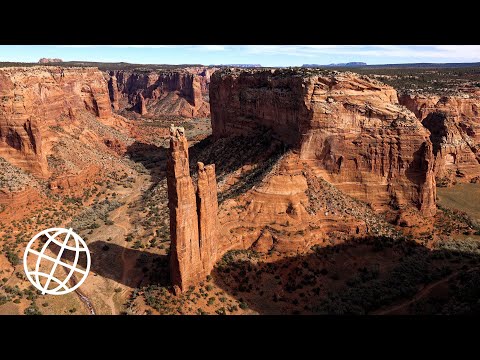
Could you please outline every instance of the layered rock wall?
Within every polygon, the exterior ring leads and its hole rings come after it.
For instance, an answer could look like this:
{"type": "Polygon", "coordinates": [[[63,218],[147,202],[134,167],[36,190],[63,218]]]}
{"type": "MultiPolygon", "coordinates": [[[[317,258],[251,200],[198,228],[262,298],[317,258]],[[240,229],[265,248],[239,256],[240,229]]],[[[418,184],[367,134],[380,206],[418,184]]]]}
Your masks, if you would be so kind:
{"type": "Polygon", "coordinates": [[[469,181],[480,176],[480,99],[474,95],[464,95],[440,97],[436,95],[414,94],[404,94],[399,97],[399,102],[413,111],[421,122],[430,132],[435,158],[435,173],[439,184],[446,185],[456,182],[469,181]]]}
{"type": "Polygon", "coordinates": [[[271,129],[277,138],[294,148],[300,159],[310,163],[318,174],[348,194],[367,202],[376,210],[414,206],[425,216],[432,216],[435,212],[435,182],[433,169],[434,161],[429,133],[412,113],[399,105],[396,91],[391,87],[367,77],[354,74],[305,69],[301,70],[263,70],[251,71],[225,70],[214,72],[210,86],[210,99],[213,137],[217,138],[241,134],[247,134],[267,128],[271,129]]]}
{"type": "Polygon", "coordinates": [[[7,68],[0,68],[0,155],[13,164],[41,176],[46,176],[48,172],[46,157],[44,132],[51,126],[55,126],[59,122],[73,122],[79,112],[89,112],[100,119],[112,116],[110,101],[106,82],[101,72],[95,68],[71,68],[39,66],[24,68],[13,67],[7,68]]]}
{"type": "Polygon", "coordinates": [[[110,97],[112,100],[112,105],[115,106],[114,100],[120,96],[124,98],[123,105],[124,108],[132,107],[141,114],[146,114],[146,110],[153,115],[174,115],[188,117],[209,117],[208,92],[208,84],[210,80],[210,73],[208,69],[191,71],[187,69],[182,70],[148,71],[129,70],[127,71],[121,70],[109,71],[110,93],[110,97]],[[145,103],[145,111],[143,112],[143,105],[139,105],[139,101],[145,103]]]}

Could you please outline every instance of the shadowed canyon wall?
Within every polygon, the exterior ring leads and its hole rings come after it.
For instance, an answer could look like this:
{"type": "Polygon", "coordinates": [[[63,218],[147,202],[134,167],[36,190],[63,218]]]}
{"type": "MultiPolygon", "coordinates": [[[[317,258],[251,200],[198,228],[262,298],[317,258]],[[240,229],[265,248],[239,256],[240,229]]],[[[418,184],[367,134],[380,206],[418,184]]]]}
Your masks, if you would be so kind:
{"type": "Polygon", "coordinates": [[[186,68],[177,70],[152,71],[130,70],[117,70],[108,72],[110,98],[114,109],[132,109],[142,115],[148,114],[152,116],[167,115],[190,117],[209,117],[208,86],[213,69],[203,68],[186,68]]]}
{"type": "Polygon", "coordinates": [[[455,96],[445,96],[417,94],[402,94],[399,98],[400,103],[410,109],[430,132],[435,158],[435,174],[440,185],[448,185],[454,182],[466,182],[480,178],[480,98],[475,94],[467,94],[455,96]]]}
{"type": "Polygon", "coordinates": [[[399,105],[396,91],[391,87],[367,77],[347,72],[343,73],[315,70],[269,70],[243,71],[227,69],[213,73],[210,88],[210,100],[213,136],[217,139],[234,135],[253,133],[269,127],[279,140],[292,146],[300,159],[310,164],[315,173],[348,194],[370,204],[373,209],[380,211],[390,207],[415,207],[425,216],[435,215],[435,197],[434,160],[429,133],[412,113],[399,105]]]}

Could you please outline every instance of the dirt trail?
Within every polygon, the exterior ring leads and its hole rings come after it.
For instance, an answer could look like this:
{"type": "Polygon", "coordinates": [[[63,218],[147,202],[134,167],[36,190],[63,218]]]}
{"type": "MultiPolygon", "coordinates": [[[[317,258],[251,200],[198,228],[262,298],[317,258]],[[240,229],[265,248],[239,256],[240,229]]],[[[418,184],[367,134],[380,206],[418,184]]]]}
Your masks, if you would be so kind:
{"type": "Polygon", "coordinates": [[[122,238],[113,239],[117,244],[121,244],[123,246],[123,250],[121,254],[122,270],[121,284],[127,284],[128,276],[129,273],[133,268],[135,264],[135,259],[125,257],[125,253],[129,243],[125,239],[126,235],[131,232],[133,227],[132,220],[129,213],[128,206],[138,200],[147,187],[151,185],[151,180],[150,176],[141,175],[139,176],[130,193],[121,199],[125,204],[114,210],[110,214],[110,218],[114,223],[113,227],[121,229],[122,238]]]}
{"type": "Polygon", "coordinates": [[[370,314],[375,315],[387,315],[404,308],[428,295],[435,287],[448,281],[459,273],[461,271],[456,271],[451,274],[445,278],[439,280],[424,287],[412,298],[394,306],[386,309],[380,310],[375,311],[370,314]]]}
{"type": "MultiPolygon", "coordinates": [[[[129,292],[132,282],[129,278],[131,275],[136,263],[136,256],[127,256],[130,245],[125,239],[127,235],[133,231],[135,226],[134,223],[136,213],[131,210],[130,206],[140,199],[145,190],[152,184],[151,176],[144,174],[137,174],[135,182],[131,188],[118,187],[114,189],[118,194],[116,199],[124,204],[115,209],[108,214],[109,219],[113,221],[113,225],[107,225],[103,223],[93,232],[93,237],[105,238],[109,237],[110,242],[123,248],[121,255],[117,261],[120,261],[121,273],[121,277],[112,284],[109,279],[105,285],[97,283],[95,289],[85,287],[83,292],[76,290],[76,294],[88,310],[89,314],[95,315],[96,313],[93,303],[88,294],[95,290],[97,299],[92,299],[96,301],[100,301],[96,307],[100,313],[104,313],[105,307],[110,308],[110,312],[113,316],[119,313],[118,302],[115,297],[122,296],[129,292]],[[110,290],[118,287],[118,282],[124,291],[118,293],[110,290]],[[103,303],[103,307],[99,304],[103,303]]],[[[70,280],[76,282],[76,278],[70,280]]]]}
{"type": "MultiPolygon", "coordinates": [[[[448,281],[457,275],[462,271],[458,270],[448,276],[426,286],[422,289],[411,299],[405,301],[401,303],[383,310],[377,310],[371,313],[371,315],[387,315],[404,308],[428,295],[435,287],[448,281]]],[[[475,267],[468,270],[467,273],[479,269],[479,267],[475,267]]]]}
{"type": "MultiPolygon", "coordinates": [[[[152,183],[150,175],[139,175],[136,180],[131,189],[127,189],[129,192],[117,198],[123,205],[110,212],[109,217],[114,223],[113,225],[101,225],[96,232],[97,234],[108,233],[112,239],[111,242],[122,247],[123,247],[120,258],[122,273],[121,278],[118,282],[126,287],[121,293],[123,295],[128,292],[130,284],[129,277],[136,264],[136,258],[132,256],[126,256],[127,250],[130,246],[125,239],[127,235],[134,230],[134,225],[129,206],[139,200],[143,193],[152,183]]],[[[119,309],[116,308],[114,297],[118,296],[116,292],[107,298],[104,298],[104,302],[111,310],[111,314],[117,314],[119,309]]]]}

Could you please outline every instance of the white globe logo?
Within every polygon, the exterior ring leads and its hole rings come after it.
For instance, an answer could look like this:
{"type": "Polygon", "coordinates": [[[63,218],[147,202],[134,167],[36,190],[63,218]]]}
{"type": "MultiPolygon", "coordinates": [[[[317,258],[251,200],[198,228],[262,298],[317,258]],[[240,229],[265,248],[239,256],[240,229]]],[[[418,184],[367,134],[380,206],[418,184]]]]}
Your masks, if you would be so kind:
{"type": "Polygon", "coordinates": [[[71,292],[77,289],[86,279],[90,270],[91,260],[88,248],[84,240],[77,234],[70,229],[58,228],[51,228],[42,231],[34,236],[28,244],[24,254],[23,263],[25,272],[27,277],[32,284],[44,294],[59,295],[63,295],[71,292]],[[86,265],[85,270],[78,267],[81,256],[86,258],[86,265]],[[74,259],[71,264],[66,262],[69,257],[74,259]],[[44,237],[48,238],[42,246],[41,241],[44,237]],[[64,276],[63,281],[58,278],[60,274],[64,276]],[[32,249],[35,245],[39,250],[32,249]],[[69,241],[73,246],[69,246],[69,241]],[[77,273],[80,278],[76,278],[77,273]],[[51,249],[56,248],[56,251],[51,249]],[[74,285],[70,287],[67,285],[74,285]]]}

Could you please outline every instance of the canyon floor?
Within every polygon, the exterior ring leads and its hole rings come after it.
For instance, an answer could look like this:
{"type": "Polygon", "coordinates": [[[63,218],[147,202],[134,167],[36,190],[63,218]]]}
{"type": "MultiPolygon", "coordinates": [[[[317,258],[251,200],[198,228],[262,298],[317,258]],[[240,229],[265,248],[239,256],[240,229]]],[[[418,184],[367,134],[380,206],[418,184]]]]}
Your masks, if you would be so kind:
{"type": "MultiPolygon", "coordinates": [[[[152,143],[148,143],[148,136],[144,136],[146,143],[134,143],[122,161],[123,169],[105,181],[94,183],[91,188],[83,188],[85,197],[55,197],[43,199],[37,203],[33,203],[26,209],[13,209],[3,206],[0,221],[0,237],[4,252],[0,254],[0,314],[90,314],[92,309],[95,314],[138,314],[159,312],[148,305],[148,297],[139,302],[137,297],[144,294],[143,287],[167,285],[169,281],[168,268],[166,261],[169,244],[168,216],[165,169],[167,138],[161,139],[152,136],[152,143]],[[44,228],[71,225],[87,243],[92,256],[92,265],[90,274],[80,290],[63,296],[40,295],[29,283],[25,276],[16,251],[23,253],[22,248],[36,232],[44,228]],[[14,244],[9,243],[12,238],[18,239],[14,244]]],[[[176,123],[186,126],[188,137],[202,139],[211,134],[209,119],[181,120],[176,123]]],[[[144,121],[140,119],[137,123],[139,133],[153,127],[167,129],[172,120],[144,121]]],[[[228,298],[225,303],[238,313],[249,313],[248,309],[242,309],[243,304],[227,293],[216,293],[221,298],[228,298]]],[[[199,300],[198,305],[214,312],[210,297],[199,300]]],[[[197,142],[191,141],[192,147],[197,142]]]]}

